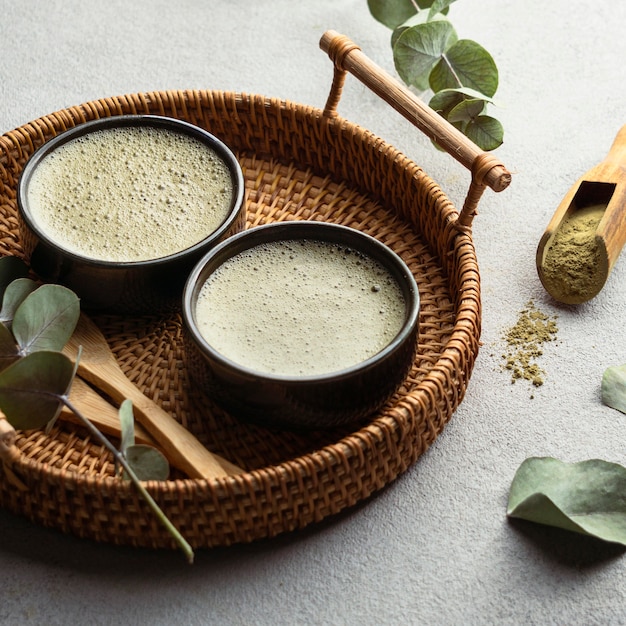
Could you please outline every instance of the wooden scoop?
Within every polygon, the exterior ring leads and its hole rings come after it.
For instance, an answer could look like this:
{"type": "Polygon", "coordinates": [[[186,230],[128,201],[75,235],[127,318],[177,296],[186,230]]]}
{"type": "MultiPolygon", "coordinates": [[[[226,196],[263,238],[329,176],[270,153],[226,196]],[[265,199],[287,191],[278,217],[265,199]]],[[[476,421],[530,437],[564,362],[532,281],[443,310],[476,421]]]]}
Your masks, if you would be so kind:
{"type": "Polygon", "coordinates": [[[580,178],[563,199],[548,225],[539,243],[536,256],[537,271],[544,287],[556,300],[568,304],[580,304],[596,296],[604,285],[626,241],[626,124],[619,131],[606,158],[580,178]]]}
{"type": "Polygon", "coordinates": [[[82,314],[73,335],[64,350],[68,357],[75,361],[80,345],[83,349],[78,367],[78,374],[118,403],[129,398],[133,404],[134,415],[139,422],[158,443],[160,448],[167,458],[172,459],[172,464],[186,472],[192,478],[212,479],[230,474],[243,473],[244,470],[207,450],[192,434],[171,416],[143,394],[125,375],[116,360],[105,338],[92,320],[82,314]]]}

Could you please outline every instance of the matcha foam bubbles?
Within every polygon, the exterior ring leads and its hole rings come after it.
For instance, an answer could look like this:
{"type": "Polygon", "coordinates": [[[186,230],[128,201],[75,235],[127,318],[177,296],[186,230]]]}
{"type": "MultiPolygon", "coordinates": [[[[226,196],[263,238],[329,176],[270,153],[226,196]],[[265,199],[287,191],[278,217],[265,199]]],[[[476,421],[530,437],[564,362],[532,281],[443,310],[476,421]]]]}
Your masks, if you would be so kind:
{"type": "Polygon", "coordinates": [[[33,173],[28,189],[28,203],[34,220],[53,242],[66,250],[95,260],[119,262],[143,261],[167,256],[190,247],[206,238],[222,224],[230,212],[234,191],[229,169],[219,155],[204,143],[190,136],[165,129],[148,126],[131,126],[98,130],[69,141],[44,157],[33,173]]]}
{"type": "Polygon", "coordinates": [[[232,361],[261,373],[286,376],[306,376],[332,373],[355,365],[377,354],[397,336],[406,319],[406,305],[401,288],[393,276],[377,261],[345,246],[314,240],[288,240],[260,244],[229,259],[211,274],[199,291],[195,311],[195,317],[199,332],[216,351],[232,361]]]}

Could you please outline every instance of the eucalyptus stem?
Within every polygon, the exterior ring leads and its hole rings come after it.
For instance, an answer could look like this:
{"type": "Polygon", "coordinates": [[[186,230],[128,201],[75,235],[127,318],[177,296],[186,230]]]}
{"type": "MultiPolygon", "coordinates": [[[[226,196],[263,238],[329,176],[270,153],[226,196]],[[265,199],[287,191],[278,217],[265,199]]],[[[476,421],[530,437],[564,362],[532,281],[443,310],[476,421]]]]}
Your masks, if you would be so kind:
{"type": "Polygon", "coordinates": [[[192,564],[194,560],[194,552],[190,545],[184,538],[175,526],[171,522],[149,493],[128,463],[124,455],[120,453],[102,433],[72,404],[67,395],[58,395],[58,399],[81,421],[91,434],[99,440],[114,456],[116,462],[120,464],[128,475],[131,481],[149,506],[174,539],[177,544],[184,553],[187,559],[188,563],[192,564]]]}

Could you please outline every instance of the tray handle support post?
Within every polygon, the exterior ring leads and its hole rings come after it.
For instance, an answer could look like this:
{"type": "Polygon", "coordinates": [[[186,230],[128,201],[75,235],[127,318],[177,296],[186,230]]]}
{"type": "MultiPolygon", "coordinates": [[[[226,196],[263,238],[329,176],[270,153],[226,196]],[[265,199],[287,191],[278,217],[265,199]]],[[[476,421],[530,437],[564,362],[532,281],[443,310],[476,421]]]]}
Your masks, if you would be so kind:
{"type": "Polygon", "coordinates": [[[462,230],[469,230],[483,192],[488,185],[495,192],[501,192],[508,187],[511,181],[511,174],[495,156],[483,151],[457,129],[361,52],[360,48],[346,36],[330,30],[324,33],[320,41],[320,48],[328,54],[334,65],[333,79],[329,95],[323,112],[324,116],[330,118],[337,116],[337,108],[341,95],[347,72],[352,74],[469,170],[472,176],[469,189],[456,223],[457,227],[462,230]]]}

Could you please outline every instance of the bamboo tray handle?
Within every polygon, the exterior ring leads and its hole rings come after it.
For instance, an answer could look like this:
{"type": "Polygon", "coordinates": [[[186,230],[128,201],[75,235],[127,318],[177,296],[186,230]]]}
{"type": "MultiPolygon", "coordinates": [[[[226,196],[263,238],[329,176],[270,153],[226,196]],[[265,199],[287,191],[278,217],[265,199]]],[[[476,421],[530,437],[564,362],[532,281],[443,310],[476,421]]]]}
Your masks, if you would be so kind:
{"type": "Polygon", "coordinates": [[[442,117],[361,52],[360,48],[345,35],[330,30],[324,33],[320,41],[320,46],[323,51],[327,52],[334,64],[334,76],[329,95],[324,110],[324,117],[335,117],[346,75],[348,71],[444,149],[471,172],[472,176],[470,187],[462,209],[457,219],[457,225],[462,229],[469,229],[479,201],[486,186],[497,192],[506,189],[511,181],[511,174],[497,158],[481,149],[442,117]]]}

